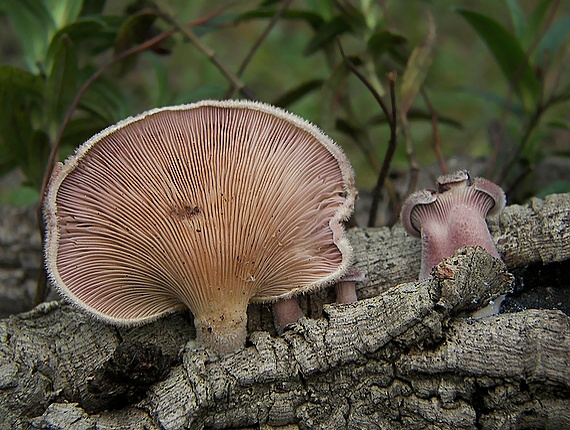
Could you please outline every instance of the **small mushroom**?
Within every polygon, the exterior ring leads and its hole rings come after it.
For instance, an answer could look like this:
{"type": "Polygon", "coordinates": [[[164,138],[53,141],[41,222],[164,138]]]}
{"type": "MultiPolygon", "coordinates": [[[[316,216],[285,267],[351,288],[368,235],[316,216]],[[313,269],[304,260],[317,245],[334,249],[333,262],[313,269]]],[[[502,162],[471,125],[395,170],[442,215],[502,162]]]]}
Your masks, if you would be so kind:
{"type": "Polygon", "coordinates": [[[494,256],[500,258],[486,223],[486,216],[499,213],[504,207],[506,201],[504,192],[500,187],[483,178],[476,178],[472,181],[469,174],[465,169],[451,174],[442,176],[437,179],[437,191],[427,190],[418,191],[410,195],[402,206],[401,217],[405,230],[412,236],[421,237],[422,245],[422,258],[420,280],[428,277],[432,268],[442,260],[451,256],[458,249],[464,246],[481,246],[494,256]]]}
{"type": "MultiPolygon", "coordinates": [[[[356,286],[356,282],[362,282],[365,278],[364,272],[352,265],[339,280],[335,283],[336,300],[335,304],[349,304],[357,301],[356,286]]],[[[296,322],[303,316],[297,297],[290,297],[290,298],[279,300],[273,304],[272,308],[274,317],[274,324],[277,331],[281,335],[286,325],[296,322]]]]}
{"type": "Polygon", "coordinates": [[[365,277],[364,273],[361,270],[354,266],[351,266],[343,276],[342,278],[338,280],[335,287],[336,291],[336,304],[346,304],[353,303],[357,301],[356,287],[356,283],[364,281],[365,277]]]}
{"type": "Polygon", "coordinates": [[[142,324],[184,307],[193,312],[198,342],[221,353],[231,352],[243,346],[246,338],[246,311],[249,301],[274,302],[333,283],[344,275],[351,262],[351,249],[342,225],[352,212],[356,193],[351,166],[340,148],[316,127],[299,117],[266,104],[246,101],[205,101],[194,104],[156,109],[125,120],[100,132],[77,149],[76,153],[55,168],[46,196],[44,210],[47,227],[45,257],[49,277],[60,293],[81,308],[101,319],[119,325],[142,324]]]}

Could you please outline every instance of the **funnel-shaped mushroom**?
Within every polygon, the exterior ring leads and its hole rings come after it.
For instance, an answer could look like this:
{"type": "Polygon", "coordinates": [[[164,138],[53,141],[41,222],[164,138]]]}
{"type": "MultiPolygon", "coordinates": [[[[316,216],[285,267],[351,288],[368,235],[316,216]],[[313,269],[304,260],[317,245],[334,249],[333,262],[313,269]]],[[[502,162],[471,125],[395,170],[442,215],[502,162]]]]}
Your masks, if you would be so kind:
{"type": "Polygon", "coordinates": [[[505,207],[505,195],[500,187],[483,178],[476,178],[472,181],[467,171],[463,170],[451,174],[442,176],[437,179],[438,191],[424,190],[413,193],[407,198],[402,207],[401,217],[404,227],[408,233],[416,237],[421,237],[422,245],[422,258],[420,280],[428,277],[432,268],[445,258],[451,257],[456,250],[464,246],[481,246],[494,256],[500,258],[486,223],[486,215],[499,213],[505,207]]]}
{"type": "Polygon", "coordinates": [[[122,324],[144,323],[185,306],[193,312],[198,341],[222,353],[237,349],[244,344],[246,336],[246,309],[249,301],[273,301],[333,283],[344,274],[350,264],[351,248],[344,234],[343,221],[352,213],[355,195],[352,169],[341,149],[316,127],[301,118],[266,104],[242,101],[206,101],[194,104],[157,109],[123,121],[101,132],[79,147],[74,155],[56,167],[50,182],[44,210],[47,224],[46,261],[49,276],[60,292],[82,308],[111,323],[122,324]]]}

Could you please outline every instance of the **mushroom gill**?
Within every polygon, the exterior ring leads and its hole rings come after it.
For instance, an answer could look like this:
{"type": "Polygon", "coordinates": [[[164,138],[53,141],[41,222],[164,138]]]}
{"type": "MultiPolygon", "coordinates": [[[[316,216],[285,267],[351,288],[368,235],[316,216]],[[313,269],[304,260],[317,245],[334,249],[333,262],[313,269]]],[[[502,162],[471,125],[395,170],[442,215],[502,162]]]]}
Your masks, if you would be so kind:
{"type": "Polygon", "coordinates": [[[193,104],[156,109],[125,120],[104,130],[87,141],[52,173],[44,208],[47,227],[45,254],[50,279],[64,296],[88,312],[110,323],[129,325],[147,322],[186,306],[193,312],[198,341],[222,354],[242,347],[246,337],[246,311],[249,301],[273,301],[333,283],[347,271],[351,258],[351,249],[344,233],[343,223],[352,213],[356,193],[350,164],[340,148],[316,127],[301,118],[266,104],[244,101],[206,101],[193,104]]]}

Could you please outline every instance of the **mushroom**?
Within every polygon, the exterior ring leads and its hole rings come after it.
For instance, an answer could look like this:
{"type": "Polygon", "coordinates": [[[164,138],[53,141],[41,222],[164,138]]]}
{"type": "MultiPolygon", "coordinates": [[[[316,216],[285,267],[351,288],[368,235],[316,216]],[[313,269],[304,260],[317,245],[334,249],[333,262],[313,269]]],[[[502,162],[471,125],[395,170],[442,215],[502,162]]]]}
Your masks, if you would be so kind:
{"type": "Polygon", "coordinates": [[[352,251],[342,225],[352,212],[356,193],[352,168],[342,150],[314,125],[295,115],[263,103],[246,101],[204,101],[193,104],[155,109],[125,120],[100,132],[82,145],[63,163],[58,163],[52,175],[44,205],[46,225],[45,261],[50,279],[62,295],[87,312],[107,322],[119,325],[143,324],[186,306],[193,313],[198,342],[220,353],[227,353],[243,347],[246,337],[246,311],[249,302],[274,302],[333,283],[344,275],[350,265],[352,251]]]}
{"type": "Polygon", "coordinates": [[[456,250],[464,246],[481,246],[496,258],[500,258],[486,223],[486,216],[497,214],[504,208],[506,200],[503,190],[498,186],[483,178],[476,178],[472,181],[467,170],[462,170],[451,174],[440,176],[437,180],[437,191],[427,190],[418,191],[410,195],[402,205],[401,217],[405,230],[412,236],[421,237],[422,245],[422,257],[420,279],[424,279],[428,277],[432,268],[445,258],[451,257],[456,250]]]}
{"type": "MultiPolygon", "coordinates": [[[[365,278],[364,272],[354,266],[350,266],[343,276],[335,283],[336,300],[335,304],[349,304],[357,301],[356,288],[356,282],[362,282],[365,278]]],[[[282,333],[286,325],[296,322],[303,316],[297,297],[291,297],[286,299],[280,300],[274,303],[272,307],[274,316],[274,324],[278,334],[282,333]]]]}
{"type": "Polygon", "coordinates": [[[354,266],[351,266],[343,276],[342,278],[338,280],[335,287],[336,291],[336,304],[346,304],[353,303],[357,301],[356,287],[356,283],[364,281],[365,277],[364,273],[361,270],[354,266]]]}

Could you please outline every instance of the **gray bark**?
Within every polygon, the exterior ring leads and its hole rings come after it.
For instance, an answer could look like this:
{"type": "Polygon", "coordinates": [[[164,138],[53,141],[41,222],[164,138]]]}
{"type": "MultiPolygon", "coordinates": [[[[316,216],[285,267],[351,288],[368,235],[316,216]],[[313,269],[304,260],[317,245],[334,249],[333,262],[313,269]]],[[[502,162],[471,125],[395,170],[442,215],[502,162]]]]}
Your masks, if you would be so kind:
{"type": "Polygon", "coordinates": [[[570,428],[570,318],[560,311],[534,310],[475,319],[466,315],[512,287],[509,269],[536,262],[549,263],[570,259],[570,195],[557,195],[522,206],[508,206],[500,218],[490,220],[490,227],[506,266],[481,249],[465,248],[436,267],[427,281],[415,282],[419,270],[420,242],[405,235],[401,227],[351,230],[350,235],[356,256],[355,264],[366,273],[366,281],[358,286],[359,302],[349,305],[330,305],[330,290],[301,298],[307,317],[290,326],[281,337],[275,336],[267,306],[251,306],[248,313],[250,340],[245,349],[221,358],[194,346],[191,315],[181,312],[140,328],[117,328],[95,321],[69,305],[50,301],[29,312],[0,321],[0,423],[2,428],[157,429],[254,427],[269,428],[401,428],[412,429],[435,428],[570,428]]]}

